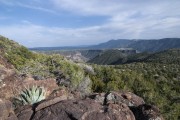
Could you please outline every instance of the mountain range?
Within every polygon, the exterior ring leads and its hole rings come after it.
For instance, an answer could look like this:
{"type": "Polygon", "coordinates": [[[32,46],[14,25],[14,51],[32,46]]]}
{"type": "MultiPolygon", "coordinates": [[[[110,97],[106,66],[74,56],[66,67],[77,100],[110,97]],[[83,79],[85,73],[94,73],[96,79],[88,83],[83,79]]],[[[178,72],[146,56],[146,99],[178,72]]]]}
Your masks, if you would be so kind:
{"type": "Polygon", "coordinates": [[[101,43],[97,45],[85,46],[78,46],[60,47],[44,47],[30,48],[30,50],[39,51],[59,50],[94,50],[92,49],[99,50],[105,49],[122,48],[131,48],[139,51],[140,52],[155,52],[169,49],[174,48],[180,48],[180,38],[165,38],[161,39],[151,39],[147,40],[143,39],[137,39],[131,40],[125,39],[111,40],[107,42],[101,43]]]}

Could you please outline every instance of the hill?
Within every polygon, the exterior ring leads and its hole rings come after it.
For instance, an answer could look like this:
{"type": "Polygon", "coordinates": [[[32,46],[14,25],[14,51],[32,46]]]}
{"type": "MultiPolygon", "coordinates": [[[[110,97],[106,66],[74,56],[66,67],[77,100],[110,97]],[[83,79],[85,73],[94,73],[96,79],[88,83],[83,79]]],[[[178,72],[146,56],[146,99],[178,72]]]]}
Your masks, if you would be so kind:
{"type": "Polygon", "coordinates": [[[126,48],[131,44],[135,42],[136,41],[125,39],[119,39],[117,40],[111,40],[107,42],[98,44],[99,45],[93,45],[86,48],[88,49],[106,49],[121,48],[126,48]]]}
{"type": "Polygon", "coordinates": [[[123,63],[143,62],[150,63],[154,63],[169,64],[180,64],[180,49],[168,49],[170,50],[166,50],[154,53],[140,53],[133,55],[131,55],[127,57],[127,61],[123,63]]]}
{"type": "Polygon", "coordinates": [[[107,64],[111,65],[110,64],[114,63],[114,59],[115,61],[118,57],[118,59],[122,58],[122,59],[127,55],[125,54],[124,54],[121,52],[117,50],[109,50],[105,51],[94,58],[87,62],[92,63],[105,65],[104,64],[106,65],[107,64]]]}
{"type": "Polygon", "coordinates": [[[155,53],[151,53],[151,54],[146,52],[142,53],[132,54],[124,54],[121,52],[120,51],[108,50],[100,55],[99,55],[91,60],[87,61],[90,63],[110,65],[127,64],[127,63],[140,62],[151,62],[155,63],[172,64],[180,64],[180,49],[169,49],[171,50],[166,50],[159,52],[155,53]]]}
{"type": "Polygon", "coordinates": [[[111,49],[109,50],[103,50],[105,51],[101,53],[92,59],[88,61],[88,63],[92,63],[104,65],[112,65],[117,63],[117,61],[121,61],[123,64],[124,60],[125,62],[128,55],[136,54],[135,53],[137,52],[134,50],[121,50],[115,49],[111,49]]]}
{"type": "Polygon", "coordinates": [[[180,49],[169,49],[171,50],[166,50],[156,53],[150,55],[146,58],[147,59],[143,61],[148,62],[160,63],[167,64],[180,64],[180,49]]]}
{"type": "Polygon", "coordinates": [[[140,40],[128,45],[128,47],[135,49],[142,52],[156,52],[165,50],[175,48],[180,48],[180,38],[163,38],[165,39],[155,40],[140,40]]]}

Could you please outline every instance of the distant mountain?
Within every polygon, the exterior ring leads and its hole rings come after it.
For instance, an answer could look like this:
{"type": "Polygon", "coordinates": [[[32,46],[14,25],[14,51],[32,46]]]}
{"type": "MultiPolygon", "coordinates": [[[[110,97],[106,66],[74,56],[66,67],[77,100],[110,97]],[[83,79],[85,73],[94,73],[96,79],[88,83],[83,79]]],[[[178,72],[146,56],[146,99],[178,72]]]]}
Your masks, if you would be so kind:
{"type": "Polygon", "coordinates": [[[129,45],[134,43],[136,41],[125,39],[119,39],[117,40],[111,40],[107,42],[98,44],[98,45],[89,46],[88,48],[91,49],[105,49],[120,48],[127,48],[129,45]]]}
{"type": "Polygon", "coordinates": [[[61,47],[41,47],[29,48],[29,50],[36,51],[48,51],[61,50],[78,50],[87,49],[87,46],[82,47],[84,46],[63,46],[61,47]]]}
{"type": "Polygon", "coordinates": [[[92,50],[91,49],[95,50],[93,49],[98,50],[107,49],[118,48],[122,48],[126,47],[130,44],[134,42],[133,40],[123,39],[120,39],[116,40],[111,40],[107,42],[98,44],[99,45],[95,45],[85,46],[86,45],[82,46],[70,46],[54,47],[41,47],[29,48],[30,50],[39,51],[44,51],[59,50],[90,50],[88,49],[92,50]]]}
{"type": "Polygon", "coordinates": [[[145,40],[140,39],[138,40],[126,40],[128,39],[122,40],[123,39],[115,40],[110,40],[110,41],[89,47],[89,49],[95,49],[93,48],[99,49],[103,49],[120,48],[132,48],[141,52],[156,52],[169,49],[176,48],[180,48],[180,38],[163,38],[165,39],[161,39],[157,40],[159,39],[145,40]]]}
{"type": "Polygon", "coordinates": [[[44,47],[34,48],[30,48],[30,50],[41,51],[59,50],[95,50],[93,49],[98,50],[108,49],[119,48],[132,48],[141,52],[156,52],[169,49],[176,48],[180,48],[180,38],[165,38],[163,39],[157,39],[147,40],[143,39],[131,40],[125,39],[111,40],[107,42],[98,44],[99,45],[83,46],[78,46],[60,47],[44,47]]]}

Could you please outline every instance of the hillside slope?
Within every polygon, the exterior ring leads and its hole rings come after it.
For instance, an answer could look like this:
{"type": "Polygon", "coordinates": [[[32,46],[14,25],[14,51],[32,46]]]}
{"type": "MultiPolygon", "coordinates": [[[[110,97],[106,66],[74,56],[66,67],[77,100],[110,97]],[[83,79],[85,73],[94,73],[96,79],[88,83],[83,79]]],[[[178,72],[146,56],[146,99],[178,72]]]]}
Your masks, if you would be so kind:
{"type": "Polygon", "coordinates": [[[94,58],[87,62],[90,62],[88,63],[102,64],[102,65],[105,64],[105,65],[108,64],[112,64],[114,61],[115,60],[118,58],[119,59],[123,58],[122,59],[127,55],[125,54],[124,54],[121,52],[117,50],[108,50],[100,54],[94,58]]]}
{"type": "Polygon", "coordinates": [[[149,62],[156,63],[173,64],[180,64],[180,49],[171,49],[169,50],[165,50],[160,52],[154,53],[149,53],[143,52],[145,53],[129,54],[124,54],[120,52],[111,50],[112,51],[108,51],[108,50],[101,55],[100,55],[89,61],[87,62],[97,64],[103,65],[101,64],[109,65],[113,65],[124,64],[136,62],[149,62]]]}
{"type": "MultiPolygon", "coordinates": [[[[87,76],[83,66],[81,66],[73,62],[68,60],[62,56],[58,55],[48,55],[36,53],[30,51],[26,48],[24,46],[20,45],[17,43],[2,36],[0,38],[0,47],[1,57],[9,64],[13,65],[14,67],[18,72],[18,74],[23,75],[23,74],[30,75],[35,78],[45,79],[52,78],[56,78],[60,76],[61,74],[61,78],[63,75],[63,79],[65,79],[69,80],[69,85],[74,89],[76,89],[80,84],[82,80],[88,79],[88,76],[87,76]]],[[[90,86],[86,89],[90,90],[90,86]]]]}
{"type": "Polygon", "coordinates": [[[34,54],[28,50],[28,49],[21,45],[20,45],[17,43],[2,36],[0,36],[0,48],[1,56],[5,59],[7,59],[7,62],[11,63],[13,65],[18,69],[22,66],[28,61],[33,60],[31,59],[35,59],[35,54],[34,54]]]}
{"type": "Polygon", "coordinates": [[[109,50],[103,50],[105,51],[101,53],[94,58],[88,61],[88,63],[93,63],[103,65],[112,65],[117,63],[117,61],[121,61],[123,64],[124,60],[125,62],[128,55],[136,54],[135,53],[137,52],[134,50],[121,50],[115,49],[111,49],[109,50]]]}
{"type": "Polygon", "coordinates": [[[153,62],[157,63],[172,64],[180,64],[180,49],[169,49],[171,50],[166,50],[156,53],[150,55],[146,58],[145,62],[153,62]]]}
{"type": "Polygon", "coordinates": [[[128,45],[128,47],[138,50],[142,52],[156,52],[165,50],[175,48],[180,48],[180,38],[163,38],[165,39],[155,40],[140,40],[128,45]]]}

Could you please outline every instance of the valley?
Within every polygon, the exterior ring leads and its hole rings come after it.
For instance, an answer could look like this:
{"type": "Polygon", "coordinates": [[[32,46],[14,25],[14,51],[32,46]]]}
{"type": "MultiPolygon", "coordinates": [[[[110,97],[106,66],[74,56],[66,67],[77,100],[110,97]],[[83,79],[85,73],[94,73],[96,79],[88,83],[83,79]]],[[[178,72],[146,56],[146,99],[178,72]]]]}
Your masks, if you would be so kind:
{"type": "MultiPolygon", "coordinates": [[[[122,64],[126,63],[137,62],[149,61],[151,60],[147,60],[152,57],[157,55],[157,56],[164,52],[170,52],[168,55],[168,59],[172,59],[169,56],[173,50],[168,51],[166,50],[170,49],[174,49],[174,50],[180,48],[180,39],[178,38],[164,38],[166,39],[154,40],[111,40],[105,43],[101,43],[98,45],[94,45],[86,47],[57,47],[45,48],[47,47],[41,48],[30,48],[30,50],[39,52],[47,54],[58,54],[62,55],[68,59],[72,60],[76,62],[83,62],[108,65],[122,64]]],[[[162,59],[158,61],[165,61],[162,59]]],[[[173,56],[174,55],[170,56],[173,57],[173,56]]]]}

